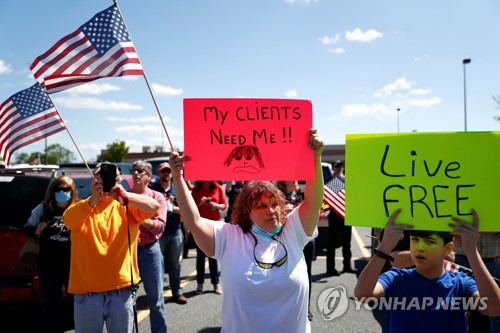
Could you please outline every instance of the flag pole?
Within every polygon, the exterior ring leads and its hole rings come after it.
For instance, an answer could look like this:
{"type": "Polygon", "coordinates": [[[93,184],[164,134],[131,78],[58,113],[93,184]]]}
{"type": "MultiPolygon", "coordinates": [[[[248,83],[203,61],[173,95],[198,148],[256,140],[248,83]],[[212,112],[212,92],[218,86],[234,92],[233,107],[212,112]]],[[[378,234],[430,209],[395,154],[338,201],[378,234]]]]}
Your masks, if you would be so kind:
{"type": "Polygon", "coordinates": [[[77,150],[84,163],[90,174],[92,178],[93,179],[94,179],[94,175],[85,159],[82,154],[79,148],[70,131],[59,112],[58,108],[56,107],[51,97],[50,98],[50,94],[47,93],[46,96],[47,95],[51,102],[54,106],[57,113],[58,114],[61,121],[64,125],[65,128],[77,150]]]}
{"type": "MultiPolygon", "coordinates": [[[[174,151],[174,148],[166,127],[161,114],[157,103],[150,85],[146,75],[143,67],[143,76],[151,96],[157,112],[161,123],[167,138],[170,145],[171,151],[174,151]]],[[[123,15],[118,5],[118,1],[117,0],[113,0],[114,4],[118,10],[118,11],[123,19],[123,22],[127,31],[128,31],[131,42],[132,41],[132,37],[131,36],[130,31],[126,25],[126,23],[123,15]]],[[[136,51],[137,55],[138,55],[137,49],[136,51]]]]}

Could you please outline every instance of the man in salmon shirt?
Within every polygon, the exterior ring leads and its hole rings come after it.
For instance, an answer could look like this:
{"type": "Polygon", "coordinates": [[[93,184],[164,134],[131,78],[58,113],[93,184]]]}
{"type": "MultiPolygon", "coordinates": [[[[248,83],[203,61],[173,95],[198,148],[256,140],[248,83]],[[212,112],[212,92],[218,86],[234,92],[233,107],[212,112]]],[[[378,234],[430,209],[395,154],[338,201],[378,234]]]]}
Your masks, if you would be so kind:
{"type": "Polygon", "coordinates": [[[74,295],[74,308],[75,330],[81,333],[89,333],[102,332],[105,322],[108,333],[133,332],[134,316],[133,305],[135,301],[135,286],[139,281],[139,274],[136,249],[138,240],[139,223],[154,216],[161,205],[156,200],[145,195],[126,192],[119,183],[119,175],[117,170],[116,185],[108,192],[103,192],[103,183],[100,175],[102,163],[96,166],[95,177],[91,185],[92,195],[88,198],[77,202],[68,207],[63,215],[64,223],[71,232],[71,255],[70,278],[68,291],[74,295]]]}

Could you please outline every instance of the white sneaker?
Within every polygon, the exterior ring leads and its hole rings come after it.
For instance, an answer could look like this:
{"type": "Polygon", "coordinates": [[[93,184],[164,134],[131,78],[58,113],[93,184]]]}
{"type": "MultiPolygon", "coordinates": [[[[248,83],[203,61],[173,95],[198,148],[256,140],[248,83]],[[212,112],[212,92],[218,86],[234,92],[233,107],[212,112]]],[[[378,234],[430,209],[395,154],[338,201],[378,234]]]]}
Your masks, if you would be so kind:
{"type": "Polygon", "coordinates": [[[215,284],[214,287],[214,292],[215,294],[219,294],[219,295],[223,293],[222,289],[220,285],[221,284],[215,284]]]}

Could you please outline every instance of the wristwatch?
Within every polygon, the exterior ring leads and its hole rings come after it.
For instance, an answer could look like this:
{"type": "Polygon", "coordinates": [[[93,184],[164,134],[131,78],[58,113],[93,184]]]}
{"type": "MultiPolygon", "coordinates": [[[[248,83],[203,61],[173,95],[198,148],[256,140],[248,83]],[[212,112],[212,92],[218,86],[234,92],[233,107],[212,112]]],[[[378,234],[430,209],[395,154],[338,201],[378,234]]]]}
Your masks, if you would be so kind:
{"type": "Polygon", "coordinates": [[[378,248],[374,248],[374,253],[381,258],[386,260],[390,260],[392,263],[395,260],[394,257],[393,257],[378,250],[378,248]]]}

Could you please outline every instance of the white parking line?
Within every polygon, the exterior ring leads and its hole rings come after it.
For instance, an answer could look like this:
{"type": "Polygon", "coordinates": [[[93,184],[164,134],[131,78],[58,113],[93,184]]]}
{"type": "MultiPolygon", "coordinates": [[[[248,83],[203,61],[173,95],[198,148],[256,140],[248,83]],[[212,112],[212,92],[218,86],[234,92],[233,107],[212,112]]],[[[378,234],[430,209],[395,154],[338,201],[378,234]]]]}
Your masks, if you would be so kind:
{"type": "MultiPolygon", "coordinates": [[[[364,257],[365,258],[371,258],[371,253],[364,247],[366,246],[362,239],[360,235],[354,226],[352,229],[352,234],[354,238],[364,257]]],[[[182,279],[180,285],[182,289],[184,287],[196,278],[196,270],[188,275],[182,279]]],[[[145,309],[138,311],[138,322],[140,322],[148,317],[150,313],[149,307],[145,309]]],[[[172,293],[170,289],[164,293],[164,297],[168,298],[172,297],[172,293]]],[[[326,256],[317,256],[317,259],[326,259],[326,256]]],[[[342,260],[344,257],[337,257],[334,259],[342,260]]],[[[361,258],[352,258],[352,260],[356,260],[361,258]]],[[[206,268],[208,268],[208,263],[206,263],[206,268]]]]}
{"type": "MultiPolygon", "coordinates": [[[[188,284],[193,280],[196,278],[196,270],[195,270],[185,277],[185,278],[181,279],[180,286],[182,288],[188,284]]],[[[140,322],[148,317],[150,313],[150,311],[149,307],[145,308],[145,309],[138,311],[138,322],[140,322]]],[[[172,293],[170,289],[165,292],[163,296],[168,298],[172,297],[172,293]]],[[[208,268],[208,261],[206,264],[206,268],[208,268]]]]}
{"type": "Polygon", "coordinates": [[[365,258],[370,258],[371,256],[371,255],[370,251],[367,250],[365,246],[366,246],[363,240],[358,232],[354,226],[352,229],[352,234],[362,253],[365,258]]]}

